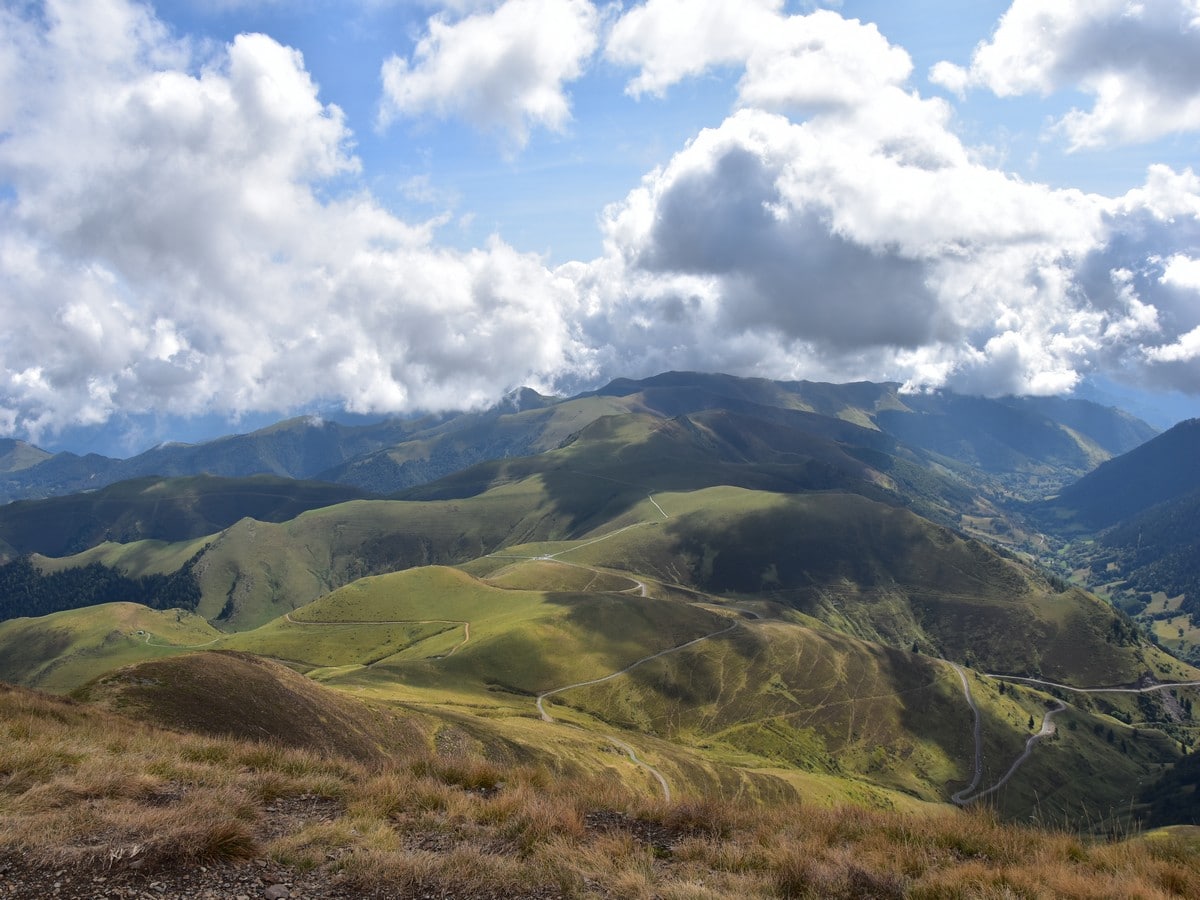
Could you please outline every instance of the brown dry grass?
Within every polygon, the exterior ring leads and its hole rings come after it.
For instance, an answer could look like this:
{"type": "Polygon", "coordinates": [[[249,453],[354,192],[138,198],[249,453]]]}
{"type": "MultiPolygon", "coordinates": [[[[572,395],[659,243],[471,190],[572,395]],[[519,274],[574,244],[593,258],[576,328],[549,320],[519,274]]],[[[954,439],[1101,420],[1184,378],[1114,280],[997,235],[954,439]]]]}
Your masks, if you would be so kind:
{"type": "Polygon", "coordinates": [[[327,869],[364,894],[522,897],[541,891],[571,897],[597,896],[675,900],[738,898],[878,897],[945,898],[1069,897],[1156,898],[1200,896],[1200,865],[1193,850],[1174,840],[1090,843],[1074,835],[1003,824],[985,812],[904,815],[854,808],[828,809],[794,804],[772,808],[689,797],[670,804],[605,782],[557,779],[545,769],[504,767],[464,754],[437,755],[433,741],[380,767],[279,746],[162,731],[77,704],[0,685],[0,848],[43,866],[165,866],[263,855],[304,870],[327,869]]]}

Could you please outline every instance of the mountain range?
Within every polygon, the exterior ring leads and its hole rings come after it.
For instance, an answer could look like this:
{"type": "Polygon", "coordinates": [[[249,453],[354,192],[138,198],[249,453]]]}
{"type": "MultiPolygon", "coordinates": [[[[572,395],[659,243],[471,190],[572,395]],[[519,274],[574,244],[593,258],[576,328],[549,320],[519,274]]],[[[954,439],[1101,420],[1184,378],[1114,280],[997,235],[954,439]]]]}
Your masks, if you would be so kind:
{"type": "Polygon", "coordinates": [[[993,481],[1025,497],[1057,486],[1146,441],[1156,433],[1151,426],[1115,409],[1080,400],[1011,397],[992,400],[944,393],[904,394],[897,384],[832,385],[808,382],[777,382],[692,373],[668,373],[641,381],[618,380],[597,391],[567,399],[546,397],[528,389],[517,390],[496,406],[483,412],[441,415],[350,426],[311,417],[291,419],[252,433],[227,437],[196,445],[164,444],[124,461],[96,455],[52,454],[11,438],[0,442],[0,502],[46,497],[97,489],[119,481],[148,476],[170,477],[201,474],[235,477],[263,474],[348,484],[379,494],[388,494],[434,480],[483,461],[549,450],[599,417],[637,412],[669,418],[715,408],[760,417],[764,410],[808,413],[816,432],[836,435],[835,420],[879,432],[911,447],[986,472],[993,481]]]}
{"type": "Polygon", "coordinates": [[[522,390],[488,411],[349,427],[303,419],[197,446],[166,445],[127,461],[50,454],[13,442],[3,451],[5,491],[28,498],[0,506],[0,678],[193,734],[257,737],[382,765],[398,723],[413,723],[439,759],[467,751],[645,795],[743,797],[764,805],[802,800],[913,810],[989,804],[1001,818],[1038,819],[1093,833],[1193,820],[1168,787],[1192,777],[1178,763],[1200,735],[1189,698],[1200,675],[1159,626],[1188,614],[1193,588],[1165,598],[1164,567],[1195,549],[1193,532],[1167,536],[1195,501],[1196,423],[1161,433],[1119,411],[1077,401],[903,393],[897,385],[780,382],[673,372],[563,399],[522,390]],[[302,724],[289,715],[245,715],[260,704],[309,710],[302,724]],[[348,698],[369,699],[387,714],[358,712],[348,698]],[[237,698],[235,703],[204,703],[206,693],[237,698]],[[264,659],[293,670],[276,676],[264,659]]]}

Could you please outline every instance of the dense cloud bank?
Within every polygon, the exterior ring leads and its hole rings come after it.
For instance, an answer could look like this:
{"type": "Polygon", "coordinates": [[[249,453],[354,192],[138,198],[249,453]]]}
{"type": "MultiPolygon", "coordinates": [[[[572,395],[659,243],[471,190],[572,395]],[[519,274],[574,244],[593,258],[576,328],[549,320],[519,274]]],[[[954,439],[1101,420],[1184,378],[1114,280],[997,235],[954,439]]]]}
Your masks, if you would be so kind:
{"type": "MultiPolygon", "coordinates": [[[[778,1],[652,0],[618,15],[581,0],[530,0],[450,5],[433,16],[410,58],[396,55],[381,66],[381,123],[421,115],[454,116],[502,135],[503,152],[517,152],[538,128],[561,129],[572,115],[567,87],[591,65],[625,66],[632,95],[660,95],[717,65],[739,70],[738,108],[718,127],[704,131],[604,213],[605,254],[554,268],[495,237],[482,248],[462,252],[437,245],[434,222],[403,222],[364,189],[344,114],[321,98],[300,54],[259,33],[213,49],[170,34],[149,9],[123,0],[49,0],[42,9],[8,2],[0,13],[0,383],[0,432],[33,436],[147,410],[176,415],[291,409],[328,401],[362,413],[480,405],[519,383],[550,390],[677,367],[782,377],[888,379],[990,394],[1067,392],[1088,372],[1193,392],[1200,390],[1200,177],[1155,166],[1140,190],[1110,198],[1027,183],[985,164],[953,133],[951,104],[913,91],[909,55],[871,27],[827,11],[788,16],[778,1]]],[[[1120,2],[1050,19],[1018,0],[966,69],[940,65],[934,77],[956,90],[1045,91],[1073,85],[1097,96],[1094,110],[1070,114],[1059,126],[1076,145],[1125,139],[1118,104],[1135,103],[1161,132],[1200,128],[1198,65],[1174,67],[1170,78],[1155,76],[1161,46],[1191,61],[1200,17],[1192,3],[1145,3],[1133,36],[1104,73],[1085,63],[1110,35],[1120,2]],[[1051,26],[1053,54],[1030,42],[1038,24],[1051,26]]]]}

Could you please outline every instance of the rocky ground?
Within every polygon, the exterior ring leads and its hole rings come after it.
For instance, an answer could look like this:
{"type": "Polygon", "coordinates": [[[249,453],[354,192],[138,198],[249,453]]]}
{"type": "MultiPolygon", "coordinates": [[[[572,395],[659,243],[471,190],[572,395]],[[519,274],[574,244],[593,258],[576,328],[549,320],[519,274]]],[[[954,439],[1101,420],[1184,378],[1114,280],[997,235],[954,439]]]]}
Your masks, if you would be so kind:
{"type": "Polygon", "coordinates": [[[321,873],[301,873],[280,868],[265,860],[149,872],[126,869],[40,869],[29,866],[19,859],[0,860],[0,897],[4,900],[31,900],[35,898],[61,898],[65,900],[164,900],[169,897],[193,900],[324,900],[363,897],[362,893],[339,884],[337,879],[321,873]]]}
{"type": "Polygon", "coordinates": [[[531,888],[520,895],[465,894],[436,887],[402,890],[385,886],[366,891],[348,884],[339,876],[321,872],[304,873],[280,867],[266,860],[149,872],[132,870],[54,869],[37,869],[16,858],[0,856],[0,900],[181,900],[385,900],[540,900],[563,900],[563,895],[554,890],[531,888]]]}

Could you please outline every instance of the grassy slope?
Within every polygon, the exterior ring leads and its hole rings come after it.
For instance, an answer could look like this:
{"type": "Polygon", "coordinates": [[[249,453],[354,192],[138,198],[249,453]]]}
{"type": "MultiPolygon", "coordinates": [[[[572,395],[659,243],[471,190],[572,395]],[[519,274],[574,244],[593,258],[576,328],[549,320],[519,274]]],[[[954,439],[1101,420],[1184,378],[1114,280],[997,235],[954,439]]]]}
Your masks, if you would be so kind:
{"type": "MultiPolygon", "coordinates": [[[[604,735],[618,728],[678,789],[766,799],[795,794],[824,801],[907,807],[913,798],[940,800],[968,780],[972,749],[969,714],[952,670],[935,660],[784,621],[741,621],[735,631],[639,667],[619,679],[559,695],[548,703],[563,725],[540,722],[534,706],[535,693],[609,674],[649,654],[723,629],[733,611],[630,593],[619,576],[593,573],[624,593],[583,593],[500,588],[453,569],[431,567],[360,580],[257,630],[224,637],[215,645],[283,659],[327,685],[449,721],[476,746],[502,745],[521,758],[573,761],[591,772],[605,772],[616,763],[604,735]]],[[[1084,729],[1062,734],[1065,753],[1035,755],[1029,773],[996,798],[1007,814],[1026,816],[1040,798],[1048,815],[1073,816],[1129,800],[1154,765],[1174,759],[1175,745],[1146,732],[1130,753],[1093,735],[1096,712],[1081,718],[1084,729]],[[1104,782],[1076,781],[1058,788],[1051,759],[1068,761],[1074,770],[1106,772],[1104,782]]],[[[987,778],[997,778],[1022,748],[1027,716],[1040,716],[1040,698],[1028,690],[1000,696],[994,683],[975,685],[985,714],[987,778]]],[[[90,644],[43,682],[66,689],[121,662],[180,651],[141,644],[106,621],[85,634],[90,644]]],[[[531,585],[544,572],[556,586],[588,571],[546,560],[508,561],[491,574],[499,585],[514,579],[531,585]]],[[[654,790],[645,771],[621,763],[632,780],[654,790]]],[[[562,555],[565,559],[621,540],[619,535],[562,555]]],[[[225,683],[238,683],[237,696],[248,681],[224,674],[225,683]]],[[[155,642],[185,638],[156,632],[155,642]]],[[[782,608],[758,601],[762,611],[782,608]]]]}
{"type": "MultiPolygon", "coordinates": [[[[894,805],[897,791],[916,798],[940,801],[970,780],[971,719],[953,670],[936,660],[789,623],[742,619],[738,630],[644,665],[602,685],[576,689],[547,701],[555,717],[599,736],[614,728],[636,736],[642,752],[676,784],[738,792],[779,791],[768,784],[781,780],[803,795],[894,805]]],[[[282,622],[228,640],[245,649],[299,660],[321,682],[378,699],[469,712],[515,744],[562,746],[561,729],[537,721],[532,696],[540,691],[605,675],[649,654],[722,629],[730,620],[697,606],[622,593],[589,595],[498,589],[452,569],[428,568],[362,580],[300,609],[294,620],[313,622],[415,621],[430,618],[471,622],[471,640],[463,645],[461,628],[444,624],[404,646],[399,626],[305,626],[282,622]]],[[[1076,822],[1129,802],[1142,782],[1177,755],[1173,742],[1146,731],[1127,753],[1093,734],[1096,721],[1130,735],[1118,722],[1079,712],[1084,728],[1064,729],[1051,750],[1029,763],[1030,780],[1019,779],[994,799],[1009,814],[1027,816],[1040,800],[1042,814],[1076,822]],[[1091,781],[1061,785],[1054,774],[1065,760],[1076,770],[1110,773],[1099,788],[1091,781]]],[[[975,690],[985,718],[985,785],[999,778],[1023,748],[1030,715],[1040,721],[1045,697],[1029,689],[1000,692],[996,683],[976,679],[975,690]]],[[[588,570],[536,560],[507,563],[492,576],[498,584],[514,579],[528,583],[544,572],[554,584],[588,570]]],[[[565,746],[582,753],[574,735],[565,746]]]]}
{"type": "MultiPolygon", "coordinates": [[[[100,876],[110,887],[148,876],[167,894],[183,895],[175,879],[206,864],[265,858],[305,895],[332,888],[360,896],[520,896],[534,890],[555,896],[696,898],[1025,896],[1169,898],[1200,894],[1193,832],[1157,833],[1144,840],[1109,844],[1084,842],[1072,836],[997,824],[989,816],[947,811],[920,816],[849,809],[824,810],[783,799],[765,804],[688,798],[671,804],[649,799],[622,779],[618,763],[599,775],[575,766],[532,766],[499,756],[484,760],[442,727],[426,724],[416,714],[406,723],[410,734],[384,769],[314,752],[161,730],[103,710],[0,686],[0,772],[0,859],[14,884],[27,872],[53,873],[66,895],[93,896],[100,876]]],[[[261,866],[234,870],[256,880],[261,866]]]]}
{"type": "MultiPolygon", "coordinates": [[[[438,500],[352,503],[311,512],[278,526],[244,520],[214,540],[196,569],[205,593],[200,612],[238,629],[269,623],[219,644],[286,659],[329,684],[395,702],[441,706],[482,743],[503,737],[518,746],[538,746],[551,732],[564,757],[580,753],[585,737],[537,721],[530,694],[608,673],[646,654],[713,631],[728,620],[679,600],[709,593],[786,613],[793,623],[819,621],[863,638],[961,657],[968,651],[987,669],[1031,671],[1083,682],[1133,681],[1144,669],[1168,665],[1148,649],[1106,640],[1112,614],[1082,593],[1056,594],[1032,572],[907,511],[854,494],[833,492],[795,496],[732,487],[659,494],[664,486],[688,487],[737,474],[752,487],[817,476],[811,446],[799,465],[730,467],[731,432],[718,422],[628,416],[595,420],[581,439],[537,460],[511,460],[473,470],[425,491],[438,500]],[[463,561],[503,546],[509,555],[560,553],[562,560],[610,570],[581,583],[580,572],[540,561],[481,561],[470,570],[496,579],[492,586],[438,567],[359,581],[296,613],[296,618],[345,624],[308,626],[269,620],[361,575],[383,568],[463,561]],[[639,597],[621,571],[649,580],[653,600],[639,597]],[[472,623],[472,640],[463,646],[459,621],[472,623]],[[398,622],[384,626],[352,624],[360,620],[398,622]]],[[[636,675],[567,698],[584,710],[638,730],[639,749],[675,781],[767,797],[794,783],[836,794],[835,773],[859,776],[924,797],[943,796],[963,781],[970,734],[954,684],[922,658],[783,623],[756,625],[637,670],[636,675]],[[825,685],[826,703],[791,665],[801,650],[820,672],[854,672],[853,702],[840,696],[850,680],[825,685]],[[785,702],[822,710],[798,730],[785,702]],[[738,653],[739,642],[770,632],[762,648],[738,653]],[[593,708],[584,701],[592,692],[617,698],[593,708]],[[705,702],[682,702],[692,687],[705,702]]],[[[1018,751],[1037,701],[994,698],[987,759],[998,769],[1018,751]]],[[[1116,794],[1171,748],[1149,749],[1129,767],[1092,762],[1097,771],[1115,771],[1116,794]]],[[[837,469],[864,490],[883,487],[876,470],[858,463],[837,469]]],[[[141,566],[182,549],[146,547],[125,552],[141,566]]],[[[1028,797],[1015,787],[1005,807],[1028,808],[1028,797]]],[[[1073,763],[1112,751],[1099,746],[1070,757],[1073,763]]],[[[840,791],[879,791],[854,780],[840,791]]]]}
{"type": "Polygon", "coordinates": [[[210,642],[220,635],[203,618],[179,610],[155,611],[136,604],[114,603],[58,613],[36,619],[22,618],[0,623],[0,679],[55,691],[67,691],[116,667],[181,652],[183,648],[210,642]]]}
{"type": "Polygon", "coordinates": [[[81,552],[105,541],[127,542],[148,539],[176,542],[212,534],[248,515],[265,521],[285,521],[308,509],[344,502],[362,494],[354,488],[266,476],[232,479],[202,475],[175,479],[152,477],[123,482],[92,492],[35,501],[17,501],[0,508],[0,538],[20,552],[35,552],[57,557],[81,552]]]}
{"type": "MultiPolygon", "coordinates": [[[[655,494],[655,499],[671,517],[664,521],[647,499],[612,526],[638,526],[563,554],[564,560],[634,573],[720,595],[748,597],[782,603],[859,637],[907,648],[915,641],[920,648],[992,671],[1041,672],[1047,677],[1083,685],[1132,684],[1145,670],[1170,680],[1192,671],[1153,647],[1113,631],[1118,618],[1109,606],[1080,591],[1057,593],[1030,569],[903,510],[846,493],[788,496],[723,487],[683,494],[655,494]]],[[[533,555],[565,549],[569,544],[537,544],[508,551],[533,555]]]]}
{"type": "Polygon", "coordinates": [[[406,726],[393,710],[383,710],[322,686],[279,664],[255,656],[229,651],[199,652],[123,667],[82,687],[76,697],[163,726],[198,734],[235,737],[253,741],[269,740],[285,746],[380,763],[394,755],[396,746],[411,746],[416,739],[410,726],[406,726]]]}
{"type": "Polygon", "coordinates": [[[320,599],[298,611],[291,622],[281,621],[228,639],[228,645],[272,655],[287,656],[277,648],[339,646],[344,653],[333,662],[325,658],[296,660],[307,665],[360,667],[322,675],[334,684],[367,684],[396,681],[401,697],[408,691],[433,689],[469,696],[472,702],[502,694],[505,703],[533,713],[532,693],[614,670],[647,653],[668,647],[675,635],[687,640],[715,631],[728,623],[721,616],[689,605],[618,594],[580,594],[498,589],[451,568],[432,567],[363,579],[320,599]],[[380,657],[377,650],[334,635],[340,632],[384,635],[393,627],[296,625],[303,622],[423,621],[433,619],[471,623],[471,640],[462,645],[463,629],[452,625],[437,625],[428,640],[395,649],[392,654],[380,657]]]}
{"type": "Polygon", "coordinates": [[[307,513],[279,526],[244,520],[216,537],[195,569],[203,593],[198,612],[214,620],[226,610],[221,627],[236,629],[254,628],[331,590],[375,572],[469,560],[509,543],[540,537],[563,537],[570,534],[562,520],[546,502],[543,486],[534,481],[500,488],[472,500],[424,503],[396,501],[361,501],[307,513]]]}
{"type": "Polygon", "coordinates": [[[123,543],[105,542],[79,554],[63,557],[49,557],[37,553],[32,556],[35,565],[45,574],[96,563],[118,570],[132,577],[138,577],[151,574],[171,574],[179,569],[208,543],[211,536],[188,541],[174,542],[147,540],[123,543]]]}

